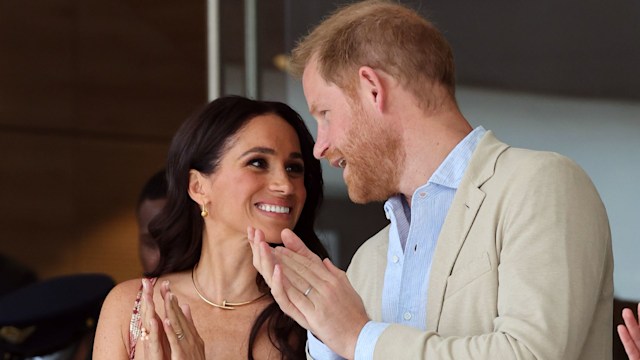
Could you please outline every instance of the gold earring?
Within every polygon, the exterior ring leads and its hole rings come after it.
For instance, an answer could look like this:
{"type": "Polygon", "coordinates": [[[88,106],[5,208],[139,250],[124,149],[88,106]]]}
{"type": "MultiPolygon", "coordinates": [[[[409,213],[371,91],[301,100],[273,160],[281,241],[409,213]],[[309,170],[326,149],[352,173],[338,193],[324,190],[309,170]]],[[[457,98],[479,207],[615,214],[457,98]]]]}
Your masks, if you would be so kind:
{"type": "Polygon", "coordinates": [[[207,216],[208,216],[208,210],[206,208],[204,202],[201,206],[201,215],[203,218],[207,216]]]}

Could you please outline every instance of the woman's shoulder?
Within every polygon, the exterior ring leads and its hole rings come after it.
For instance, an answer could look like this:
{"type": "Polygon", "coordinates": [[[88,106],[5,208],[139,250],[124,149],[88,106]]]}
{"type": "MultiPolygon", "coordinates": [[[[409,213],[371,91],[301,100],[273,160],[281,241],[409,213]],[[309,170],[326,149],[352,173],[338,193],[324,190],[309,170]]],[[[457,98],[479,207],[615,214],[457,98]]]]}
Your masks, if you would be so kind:
{"type": "Polygon", "coordinates": [[[130,318],[137,296],[141,289],[142,283],[140,278],[125,281],[118,284],[109,292],[104,302],[102,312],[109,312],[111,316],[116,316],[126,318],[130,318]]]}
{"type": "Polygon", "coordinates": [[[137,297],[142,285],[141,279],[132,279],[117,284],[108,294],[103,304],[98,322],[94,347],[94,351],[97,355],[96,359],[117,358],[121,358],[128,357],[129,347],[129,325],[131,321],[137,297]],[[115,354],[120,354],[123,356],[110,356],[115,354]]]}
{"type": "Polygon", "coordinates": [[[111,298],[113,300],[117,302],[129,300],[135,300],[137,293],[142,289],[142,283],[141,278],[137,278],[124,281],[117,284],[110,292],[107,297],[107,299],[111,298]]]}

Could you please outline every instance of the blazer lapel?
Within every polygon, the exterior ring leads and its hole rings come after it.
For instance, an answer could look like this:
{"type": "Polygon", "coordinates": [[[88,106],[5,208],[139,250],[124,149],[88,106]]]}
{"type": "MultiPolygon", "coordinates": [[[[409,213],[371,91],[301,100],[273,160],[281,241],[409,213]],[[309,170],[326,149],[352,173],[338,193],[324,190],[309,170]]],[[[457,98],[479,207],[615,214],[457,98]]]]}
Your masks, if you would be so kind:
{"type": "Polygon", "coordinates": [[[479,187],[494,174],[493,169],[500,154],[509,147],[495,138],[489,130],[480,141],[470,161],[447,215],[438,239],[432,265],[428,291],[427,308],[427,321],[426,328],[430,331],[437,331],[443,304],[447,281],[450,275],[456,260],[485,197],[485,193],[479,187]]]}
{"type": "MultiPolygon", "coordinates": [[[[382,321],[382,296],[384,285],[385,274],[387,263],[388,241],[379,245],[376,250],[376,256],[373,258],[378,260],[375,263],[375,274],[376,284],[374,292],[376,296],[372,307],[372,314],[369,314],[374,321],[382,321]]],[[[389,226],[387,226],[386,236],[388,240],[388,230],[389,226]]]]}

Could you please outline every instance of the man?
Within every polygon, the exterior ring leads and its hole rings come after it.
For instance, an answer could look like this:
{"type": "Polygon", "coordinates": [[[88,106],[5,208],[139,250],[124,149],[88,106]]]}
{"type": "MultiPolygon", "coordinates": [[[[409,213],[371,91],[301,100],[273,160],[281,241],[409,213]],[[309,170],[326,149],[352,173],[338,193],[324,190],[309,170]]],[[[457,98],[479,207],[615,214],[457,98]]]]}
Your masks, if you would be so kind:
{"type": "Polygon", "coordinates": [[[164,169],[157,172],[150,178],[146,182],[139,195],[136,210],[136,214],[138,226],[138,252],[144,275],[148,274],[155,270],[160,257],[158,245],[149,232],[149,225],[154,218],[161,212],[165,205],[167,200],[167,183],[165,171],[164,169]]]}
{"type": "Polygon", "coordinates": [[[264,276],[281,308],[309,331],[308,353],[312,358],[399,359],[610,359],[613,285],[610,231],[605,209],[590,179],[574,162],[558,154],[513,148],[497,140],[492,133],[480,127],[473,129],[458,109],[454,95],[454,64],[450,46],[434,26],[413,11],[400,5],[376,0],[346,6],[321,23],[294,49],[291,67],[302,79],[305,97],[319,128],[314,154],[341,168],[351,200],[358,203],[386,200],[384,208],[391,224],[367,241],[356,253],[346,275],[328,261],[314,257],[290,231],[282,231],[284,247],[269,248],[260,231],[248,230],[248,237],[254,252],[254,264],[264,276]]]}

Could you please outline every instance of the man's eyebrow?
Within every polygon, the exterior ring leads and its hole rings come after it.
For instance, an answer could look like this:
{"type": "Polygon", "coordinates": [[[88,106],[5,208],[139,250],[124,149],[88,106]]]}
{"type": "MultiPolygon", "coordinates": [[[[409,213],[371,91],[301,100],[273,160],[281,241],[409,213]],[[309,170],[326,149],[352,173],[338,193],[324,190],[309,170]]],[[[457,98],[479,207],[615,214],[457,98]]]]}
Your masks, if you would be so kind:
{"type": "Polygon", "coordinates": [[[309,109],[309,113],[312,115],[316,112],[317,108],[316,104],[315,103],[311,103],[309,109]]]}

